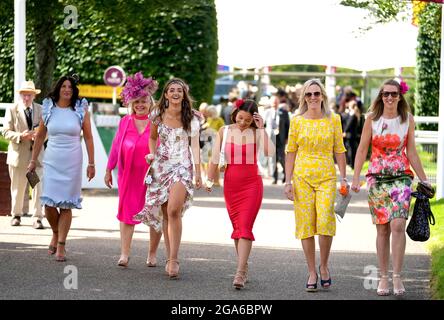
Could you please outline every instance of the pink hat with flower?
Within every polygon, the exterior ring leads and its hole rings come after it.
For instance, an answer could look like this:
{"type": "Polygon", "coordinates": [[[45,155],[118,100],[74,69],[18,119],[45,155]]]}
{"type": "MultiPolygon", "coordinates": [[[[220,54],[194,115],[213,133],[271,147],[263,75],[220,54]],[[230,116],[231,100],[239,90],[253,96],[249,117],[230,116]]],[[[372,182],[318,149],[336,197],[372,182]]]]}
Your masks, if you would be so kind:
{"type": "Polygon", "coordinates": [[[136,100],[134,99],[150,96],[152,96],[158,88],[158,84],[155,80],[150,77],[148,78],[144,78],[142,72],[140,71],[132,76],[128,76],[126,83],[121,93],[121,97],[123,105],[127,106],[131,100],[136,100]]]}

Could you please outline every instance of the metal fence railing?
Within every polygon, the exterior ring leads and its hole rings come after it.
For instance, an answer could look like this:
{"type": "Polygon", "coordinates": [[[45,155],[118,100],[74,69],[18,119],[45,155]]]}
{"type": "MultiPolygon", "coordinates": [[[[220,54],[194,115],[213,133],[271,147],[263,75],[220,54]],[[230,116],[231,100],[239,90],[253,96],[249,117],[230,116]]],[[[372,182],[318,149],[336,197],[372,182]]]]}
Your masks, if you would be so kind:
{"type": "MultiPolygon", "coordinates": [[[[419,156],[429,181],[436,184],[437,162],[437,155],[438,133],[437,131],[433,131],[415,130],[415,139],[419,156]]],[[[109,125],[110,119],[113,127],[117,124],[117,119],[111,119],[98,115],[97,115],[95,119],[98,127],[109,125]]],[[[415,116],[415,124],[426,123],[431,124],[438,123],[438,117],[433,117],[415,116]]],[[[12,103],[0,103],[0,114],[4,114],[1,111],[6,110],[12,103]]],[[[3,126],[4,118],[0,116],[0,131],[3,126]]],[[[117,116],[114,118],[121,118],[117,116]]]]}

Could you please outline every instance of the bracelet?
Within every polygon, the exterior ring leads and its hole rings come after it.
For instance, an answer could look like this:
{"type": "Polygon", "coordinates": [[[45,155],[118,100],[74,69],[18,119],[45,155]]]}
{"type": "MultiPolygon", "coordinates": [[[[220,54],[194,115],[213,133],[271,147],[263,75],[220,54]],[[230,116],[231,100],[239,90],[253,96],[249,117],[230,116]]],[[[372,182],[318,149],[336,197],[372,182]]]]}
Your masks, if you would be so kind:
{"type": "Polygon", "coordinates": [[[264,127],[259,127],[256,129],[264,129],[264,127]]]}
{"type": "Polygon", "coordinates": [[[89,162],[88,167],[95,167],[95,164],[94,163],[90,163],[89,162]]]}
{"type": "Polygon", "coordinates": [[[340,180],[347,182],[348,182],[348,179],[345,177],[340,180]]]}
{"type": "Polygon", "coordinates": [[[293,184],[290,182],[284,184],[286,185],[284,186],[291,185],[293,184]]]}
{"type": "Polygon", "coordinates": [[[30,163],[35,163],[36,161],[37,160],[32,160],[31,158],[30,163]]]}

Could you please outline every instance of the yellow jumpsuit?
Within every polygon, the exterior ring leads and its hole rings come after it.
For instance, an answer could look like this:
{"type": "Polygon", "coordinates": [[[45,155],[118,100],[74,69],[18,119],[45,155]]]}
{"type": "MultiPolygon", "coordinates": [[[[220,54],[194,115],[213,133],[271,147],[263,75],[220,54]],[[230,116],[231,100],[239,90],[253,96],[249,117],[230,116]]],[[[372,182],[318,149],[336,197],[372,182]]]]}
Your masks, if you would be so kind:
{"type": "Polygon", "coordinates": [[[336,222],[334,211],[334,204],[336,193],[336,173],[334,161],[334,153],[342,153],[346,152],[343,142],[341,121],[339,115],[331,113],[331,116],[320,119],[306,119],[302,116],[297,116],[293,118],[290,124],[289,137],[286,152],[296,152],[293,173],[294,207],[296,224],[296,238],[301,239],[309,238],[315,235],[335,236],[336,222]]]}

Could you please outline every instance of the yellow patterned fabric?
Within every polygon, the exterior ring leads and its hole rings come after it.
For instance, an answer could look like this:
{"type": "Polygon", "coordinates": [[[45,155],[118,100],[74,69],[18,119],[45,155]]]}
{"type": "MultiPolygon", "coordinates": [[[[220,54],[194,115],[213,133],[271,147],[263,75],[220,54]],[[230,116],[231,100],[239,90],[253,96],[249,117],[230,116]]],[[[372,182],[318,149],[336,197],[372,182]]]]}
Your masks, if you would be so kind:
{"type": "Polygon", "coordinates": [[[290,125],[288,145],[286,149],[287,153],[296,152],[293,174],[294,205],[296,225],[296,238],[303,239],[318,235],[335,236],[336,222],[334,212],[334,204],[336,192],[336,173],[334,161],[334,153],[342,153],[346,152],[343,142],[342,131],[340,116],[333,113],[330,118],[314,119],[306,119],[302,116],[297,116],[293,118],[290,125]]]}

